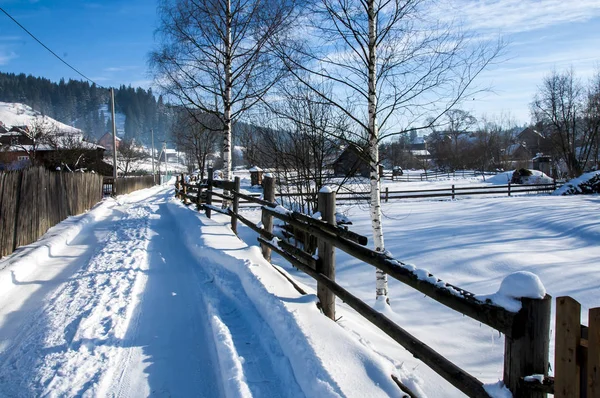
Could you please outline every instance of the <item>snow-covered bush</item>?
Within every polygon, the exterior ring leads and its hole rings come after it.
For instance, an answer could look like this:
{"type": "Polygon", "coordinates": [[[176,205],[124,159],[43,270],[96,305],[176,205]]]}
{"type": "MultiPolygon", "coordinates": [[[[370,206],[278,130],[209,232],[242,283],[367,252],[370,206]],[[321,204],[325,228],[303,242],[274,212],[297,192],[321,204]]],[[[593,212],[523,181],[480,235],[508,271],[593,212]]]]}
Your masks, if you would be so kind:
{"type": "Polygon", "coordinates": [[[575,179],[571,180],[566,183],[560,188],[556,190],[553,194],[556,195],[563,195],[586,194],[600,193],[600,171],[595,171],[593,172],[587,173],[575,179]]]}

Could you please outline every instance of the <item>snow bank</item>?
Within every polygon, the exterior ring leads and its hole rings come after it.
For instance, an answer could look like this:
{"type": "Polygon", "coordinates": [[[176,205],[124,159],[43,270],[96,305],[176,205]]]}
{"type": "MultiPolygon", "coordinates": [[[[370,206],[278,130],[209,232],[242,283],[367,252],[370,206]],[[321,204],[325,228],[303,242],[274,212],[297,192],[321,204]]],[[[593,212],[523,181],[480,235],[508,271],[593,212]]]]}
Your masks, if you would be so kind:
{"type": "Polygon", "coordinates": [[[499,290],[495,293],[490,295],[476,295],[476,298],[482,301],[490,300],[493,303],[504,308],[509,311],[514,312],[518,312],[521,308],[521,298],[543,299],[546,294],[546,290],[538,276],[528,271],[519,271],[506,276],[501,283],[499,290]]]}
{"type": "Polygon", "coordinates": [[[584,174],[577,178],[571,180],[567,182],[551,194],[555,195],[587,194],[592,193],[600,193],[600,171],[596,171],[584,174]]]}
{"type": "Polygon", "coordinates": [[[116,202],[112,199],[107,199],[86,213],[70,217],[55,226],[50,228],[39,240],[31,244],[19,248],[12,254],[0,260],[0,291],[5,292],[15,285],[15,281],[24,279],[39,266],[44,263],[55,253],[64,249],[69,243],[73,239],[89,224],[93,223],[108,214],[116,202]]]}
{"type": "MultiPolygon", "coordinates": [[[[528,170],[533,174],[530,176],[522,176],[522,185],[547,184],[553,184],[553,179],[541,171],[537,170],[528,170]]],[[[486,178],[486,182],[491,184],[500,185],[506,185],[511,181],[514,174],[516,170],[510,170],[496,175],[488,178],[486,178]]]]}

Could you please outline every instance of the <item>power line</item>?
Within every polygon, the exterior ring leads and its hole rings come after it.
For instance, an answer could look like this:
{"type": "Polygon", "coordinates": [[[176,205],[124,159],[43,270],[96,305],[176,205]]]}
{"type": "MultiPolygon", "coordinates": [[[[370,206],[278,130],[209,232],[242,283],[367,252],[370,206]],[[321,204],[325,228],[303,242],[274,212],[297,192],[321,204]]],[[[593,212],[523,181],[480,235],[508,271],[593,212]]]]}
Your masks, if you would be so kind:
{"type": "Polygon", "coordinates": [[[63,63],[78,74],[88,81],[95,84],[100,87],[102,87],[95,82],[86,76],[74,67],[67,62],[53,51],[41,41],[14,18],[6,11],[0,6],[0,10],[22,29],[30,36],[42,46],[63,63]]]}

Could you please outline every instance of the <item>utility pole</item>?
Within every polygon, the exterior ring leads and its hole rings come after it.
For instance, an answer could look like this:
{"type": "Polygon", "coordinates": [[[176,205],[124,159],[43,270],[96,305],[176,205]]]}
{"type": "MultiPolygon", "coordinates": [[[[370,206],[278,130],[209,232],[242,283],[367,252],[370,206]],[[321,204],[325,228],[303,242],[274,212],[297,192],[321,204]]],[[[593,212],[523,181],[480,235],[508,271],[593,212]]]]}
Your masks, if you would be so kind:
{"type": "Polygon", "coordinates": [[[165,158],[165,180],[167,180],[168,170],[168,162],[167,149],[167,145],[166,141],[164,141],[163,146],[163,150],[165,158]]]}
{"type": "Polygon", "coordinates": [[[154,161],[155,150],[154,149],[154,138],[153,129],[151,129],[151,140],[152,150],[151,154],[152,160],[152,170],[153,180],[153,184],[156,185],[156,177],[154,161]]]}
{"type": "Polygon", "coordinates": [[[113,140],[113,185],[112,192],[113,196],[116,195],[116,191],[115,186],[116,188],[117,172],[117,151],[116,128],[115,112],[114,93],[114,88],[110,88],[111,100],[111,109],[113,140]]]}

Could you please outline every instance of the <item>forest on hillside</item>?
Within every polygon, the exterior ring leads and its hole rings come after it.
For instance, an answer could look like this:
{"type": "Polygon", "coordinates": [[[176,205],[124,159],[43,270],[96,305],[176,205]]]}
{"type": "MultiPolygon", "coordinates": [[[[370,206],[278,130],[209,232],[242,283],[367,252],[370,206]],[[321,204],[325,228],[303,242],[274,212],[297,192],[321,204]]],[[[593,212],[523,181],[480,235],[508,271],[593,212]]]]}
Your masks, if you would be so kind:
{"type": "MultiPolygon", "coordinates": [[[[38,111],[61,122],[81,129],[89,140],[97,140],[105,133],[111,131],[110,104],[110,90],[85,81],[62,79],[57,83],[45,78],[35,77],[30,75],[5,73],[0,72],[0,101],[26,104],[38,111]]],[[[115,90],[115,107],[117,112],[125,116],[123,138],[150,145],[150,130],[154,130],[156,142],[168,139],[173,112],[168,105],[164,103],[162,96],[155,96],[151,89],[135,88],[123,85],[115,90]]]]}

